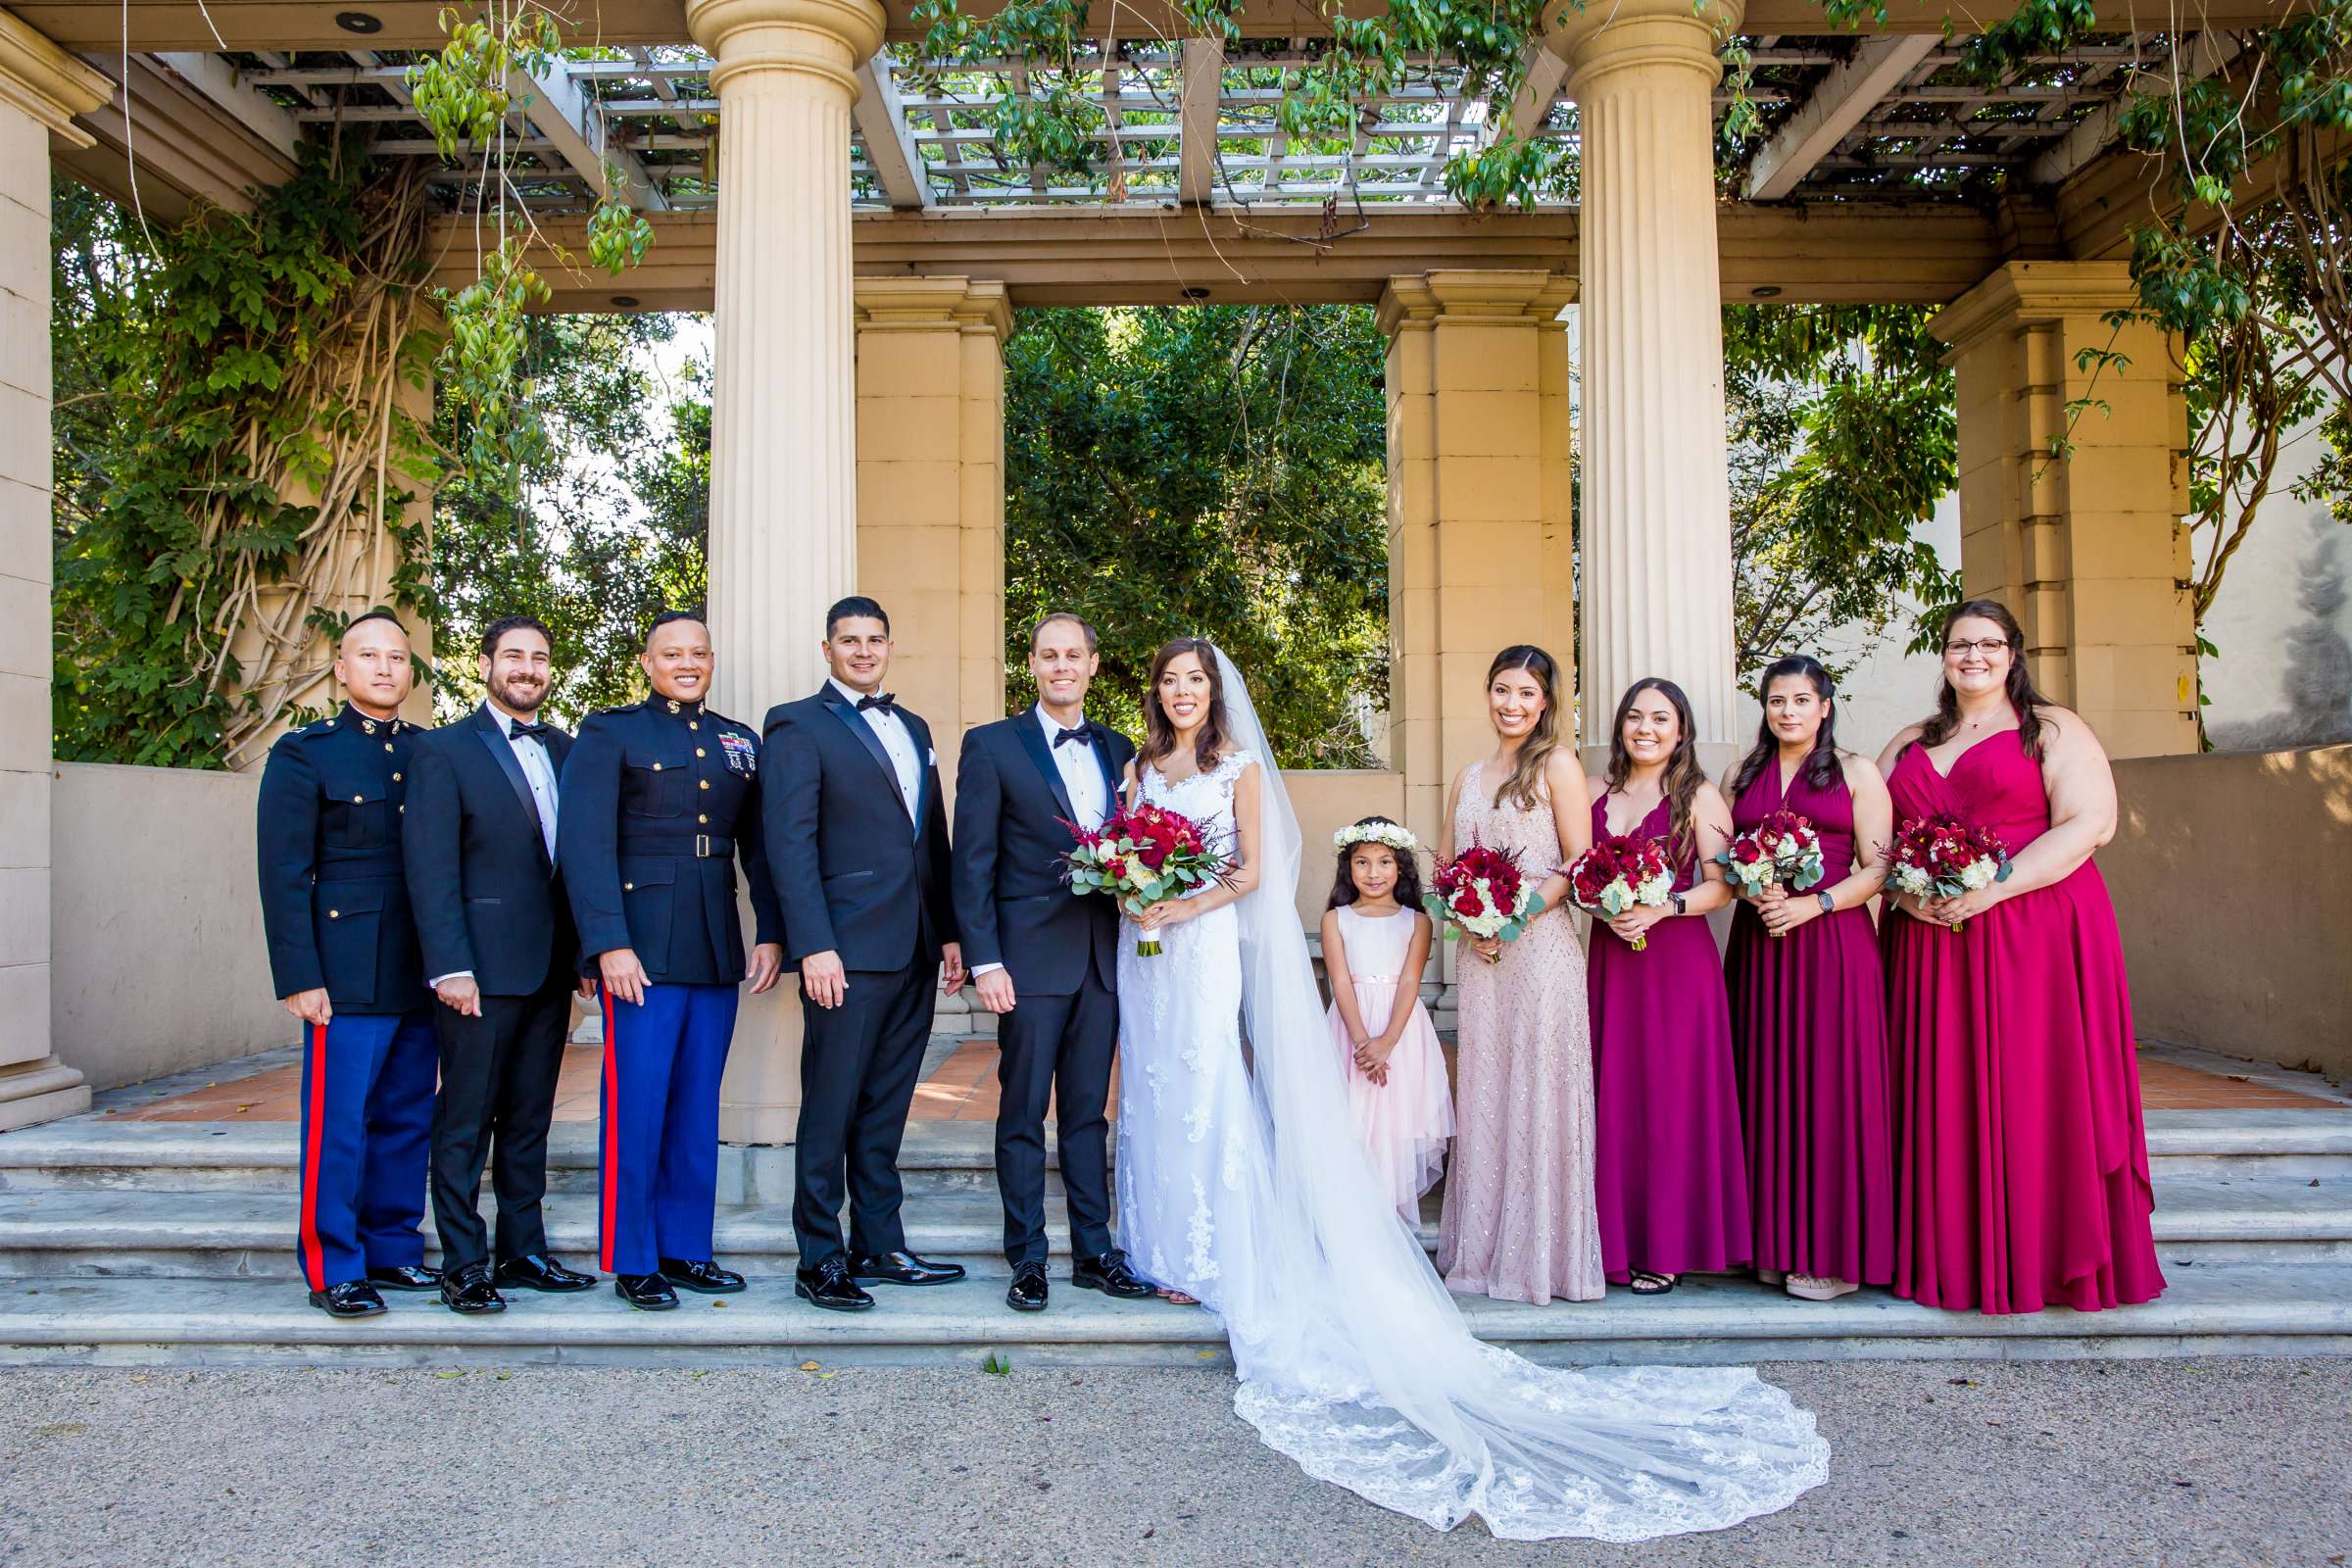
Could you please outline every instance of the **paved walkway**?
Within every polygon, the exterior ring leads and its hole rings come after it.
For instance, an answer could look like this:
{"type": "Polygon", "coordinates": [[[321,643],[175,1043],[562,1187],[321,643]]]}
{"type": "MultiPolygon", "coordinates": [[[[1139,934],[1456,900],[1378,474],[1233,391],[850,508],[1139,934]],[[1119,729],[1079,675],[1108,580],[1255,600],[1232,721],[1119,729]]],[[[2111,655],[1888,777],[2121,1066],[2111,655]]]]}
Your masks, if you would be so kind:
{"type": "Polygon", "coordinates": [[[1626,1547],[1495,1543],[1473,1524],[1444,1537],[1305,1477],[1230,1414],[1230,1380],[1208,1372],[839,1370],[700,1373],[615,1370],[164,1372],[19,1371],[0,1374],[0,1562],[33,1564],[521,1561],[579,1563],[1098,1564],[2343,1564],[2352,1551],[2352,1361],[2234,1360],[2085,1364],[1850,1363],[1766,1369],[1817,1413],[1836,1449],[1832,1481],[1785,1512],[1728,1532],[1626,1547]]]}

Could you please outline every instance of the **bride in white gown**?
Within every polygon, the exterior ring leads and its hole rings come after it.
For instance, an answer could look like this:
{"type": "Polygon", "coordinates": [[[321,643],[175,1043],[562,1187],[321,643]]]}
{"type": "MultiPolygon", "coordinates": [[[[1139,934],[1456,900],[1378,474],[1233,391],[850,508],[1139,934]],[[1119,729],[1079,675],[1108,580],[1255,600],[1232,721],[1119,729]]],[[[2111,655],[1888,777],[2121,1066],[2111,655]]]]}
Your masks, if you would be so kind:
{"type": "Polygon", "coordinates": [[[1129,792],[1191,817],[1243,861],[1236,885],[1155,909],[1146,921],[1165,951],[1138,957],[1133,925],[1122,934],[1117,1196],[1121,1240],[1140,1271],[1175,1298],[1197,1298],[1223,1322],[1239,1373],[1236,1411],[1310,1474],[1443,1529],[1475,1513],[1504,1539],[1578,1537],[1623,1542],[1723,1527],[1783,1507],[1827,1477],[1828,1447],[1809,1414],[1748,1369],[1654,1367],[1578,1371],[1544,1368],[1478,1341],[1371,1172],[1356,1139],[1294,900],[1301,849],[1296,819],[1241,675],[1211,644],[1186,638],[1160,651],[1147,697],[1152,737],[1138,760],[1129,792]]]}

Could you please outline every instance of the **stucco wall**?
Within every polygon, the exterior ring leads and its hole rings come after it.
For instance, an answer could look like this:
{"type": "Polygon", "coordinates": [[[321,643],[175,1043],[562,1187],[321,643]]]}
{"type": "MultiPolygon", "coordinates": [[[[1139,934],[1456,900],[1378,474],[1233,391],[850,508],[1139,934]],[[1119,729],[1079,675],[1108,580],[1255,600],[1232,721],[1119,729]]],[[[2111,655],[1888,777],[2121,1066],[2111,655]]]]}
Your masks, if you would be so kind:
{"type": "Polygon", "coordinates": [[[2249,1059],[2317,1066],[2338,1076],[2352,1075],[2352,745],[2293,751],[2127,760],[2114,765],[2122,812],[2116,841],[2097,856],[2120,915],[2141,1038],[2201,1047],[2249,1059]]]}
{"type": "Polygon", "coordinates": [[[53,1035],[56,1054],[100,1089],[207,1064],[296,1039],[296,1026],[273,997],[263,937],[254,864],[254,815],[259,774],[60,762],[53,793],[53,1035]]]}
{"type": "Polygon", "coordinates": [[[1302,842],[1298,906],[1308,930],[1313,932],[1321,919],[1331,888],[1336,857],[1330,846],[1334,831],[1369,815],[1380,814],[1401,821],[1404,813],[1404,777],[1401,773],[1377,770],[1284,770],[1284,780],[1300,827],[1302,842]]]}

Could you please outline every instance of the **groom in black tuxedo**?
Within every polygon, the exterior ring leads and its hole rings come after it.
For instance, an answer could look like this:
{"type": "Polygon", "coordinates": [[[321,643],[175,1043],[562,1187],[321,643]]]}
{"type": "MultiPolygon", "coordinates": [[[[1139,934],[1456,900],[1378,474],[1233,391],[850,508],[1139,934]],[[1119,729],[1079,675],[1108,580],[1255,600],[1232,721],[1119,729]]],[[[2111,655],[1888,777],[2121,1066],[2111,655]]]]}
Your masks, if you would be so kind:
{"type": "Polygon", "coordinates": [[[1096,631],[1084,618],[1065,612],[1049,615],[1032,629],[1029,663],[1042,699],[1034,709],[969,732],[958,762],[954,885],[956,916],[979,998],[1000,1019],[1000,1106],[995,1147],[1007,1258],[1015,1272],[1005,1299],[1017,1311],[1040,1311],[1048,1304],[1044,1121],[1050,1096],[1057,1096],[1057,1143],[1072,1236],[1074,1284],[1129,1298],[1154,1294],[1113,1244],[1107,1173],[1107,1097],[1117,1039],[1117,908],[1108,897],[1074,895],[1063,882],[1063,857],[1074,843],[1069,823],[1095,830],[1116,807],[1120,780],[1136,750],[1122,734],[1083,716],[1083,698],[1099,664],[1096,631]]]}
{"type": "Polygon", "coordinates": [[[831,676],[814,696],[775,707],[766,714],[762,797],[765,849],[782,904],[788,966],[800,973],[805,1021],[793,1219],[800,1257],[795,1294],[822,1308],[856,1311],[874,1304],[861,1284],[935,1285],[963,1278],[963,1266],[932,1262],[907,1251],[901,1219],[903,1190],[896,1163],[932,1021],[934,976],[948,995],[959,990],[965,977],[949,885],[949,836],[936,756],[928,726],[882,688],[892,655],[888,616],[876,602],[852,596],[829,610],[822,652],[831,676]],[[851,1217],[847,1250],[840,1225],[845,1174],[851,1217]]]}

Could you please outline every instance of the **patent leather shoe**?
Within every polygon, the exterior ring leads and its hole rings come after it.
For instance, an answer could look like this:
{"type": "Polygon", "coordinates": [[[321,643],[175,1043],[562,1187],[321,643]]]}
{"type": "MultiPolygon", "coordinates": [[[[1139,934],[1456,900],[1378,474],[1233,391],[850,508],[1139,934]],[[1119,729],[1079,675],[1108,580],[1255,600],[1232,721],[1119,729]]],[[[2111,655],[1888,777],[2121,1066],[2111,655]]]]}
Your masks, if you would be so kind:
{"type": "Polygon", "coordinates": [[[381,1289],[423,1292],[439,1290],[443,1281],[443,1270],[425,1265],[399,1265],[369,1268],[367,1273],[368,1282],[381,1289]]]}
{"type": "Polygon", "coordinates": [[[356,1318],[383,1314],[388,1308],[376,1290],[366,1281],[346,1281],[308,1294],[308,1303],[337,1318],[356,1318]]]}
{"type": "Polygon", "coordinates": [[[679,1304],[677,1296],[666,1279],[661,1274],[615,1276],[614,1292],[633,1308],[649,1311],[662,1311],[676,1308],[679,1304]]]}
{"type": "Polygon", "coordinates": [[[505,1310],[507,1303],[496,1288],[489,1265],[484,1262],[476,1262],[445,1273],[440,1286],[441,1302],[454,1312],[466,1315],[482,1315],[505,1310]]]}
{"type": "Polygon", "coordinates": [[[962,1280],[967,1272],[962,1264],[934,1262],[903,1250],[886,1253],[853,1255],[849,1270],[858,1284],[887,1283],[906,1286],[925,1286],[945,1284],[962,1280]]]}
{"type": "Polygon", "coordinates": [[[546,1293],[569,1293],[587,1290],[596,1283],[593,1276],[569,1269],[550,1253],[533,1253],[504,1260],[497,1266],[496,1281],[498,1285],[546,1293]]]}
{"type": "Polygon", "coordinates": [[[1049,1291],[1047,1271],[1044,1262],[1024,1262],[1016,1266],[1005,1296],[1006,1304],[1016,1311],[1033,1312],[1044,1310],[1048,1306],[1049,1291]]]}
{"type": "Polygon", "coordinates": [[[1113,1298],[1133,1299],[1144,1298],[1155,1294],[1154,1288],[1136,1273],[1123,1250],[1114,1249],[1095,1257],[1081,1257],[1074,1260],[1071,1281],[1074,1286],[1100,1291],[1113,1298]]]}
{"type": "Polygon", "coordinates": [[[673,1287],[710,1295],[738,1293],[746,1289],[747,1281],[743,1275],[720,1267],[709,1259],[692,1261],[662,1258],[658,1261],[661,1273],[673,1287]]]}
{"type": "Polygon", "coordinates": [[[874,1306],[873,1298],[859,1287],[852,1277],[846,1259],[836,1256],[825,1260],[813,1268],[796,1269],[795,1295],[820,1308],[841,1311],[864,1311],[874,1306]]]}

